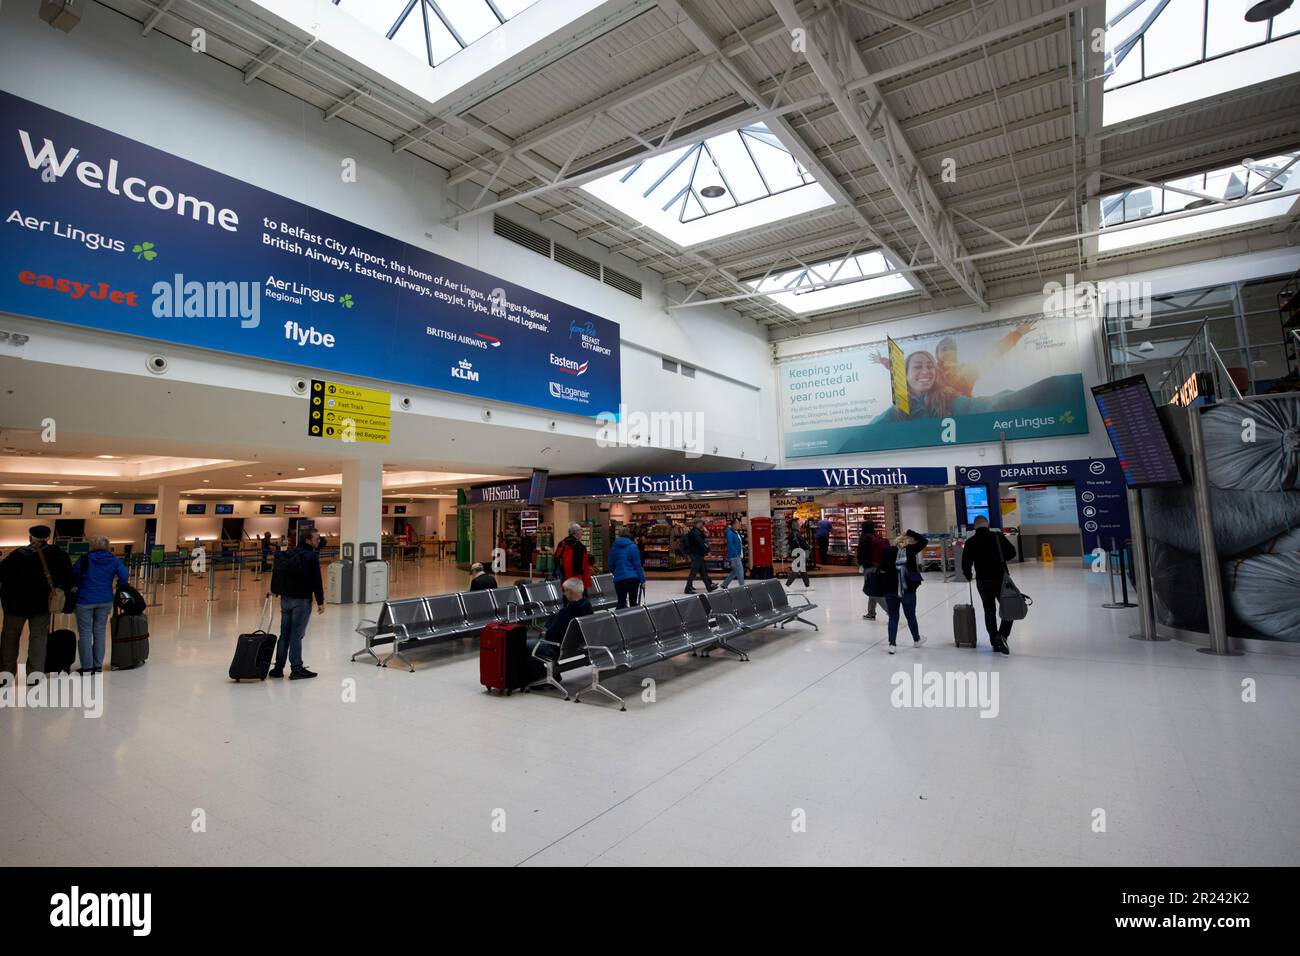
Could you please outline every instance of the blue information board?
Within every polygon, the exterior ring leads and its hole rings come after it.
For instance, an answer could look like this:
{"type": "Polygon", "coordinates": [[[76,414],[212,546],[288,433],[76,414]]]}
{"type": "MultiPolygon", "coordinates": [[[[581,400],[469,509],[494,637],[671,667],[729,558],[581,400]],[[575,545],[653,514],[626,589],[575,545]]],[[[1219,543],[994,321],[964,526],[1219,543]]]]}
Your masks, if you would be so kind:
{"type": "Polygon", "coordinates": [[[10,94],[0,92],[0,311],[169,342],[585,416],[618,410],[620,402],[619,326],[612,321],[10,94]]]}

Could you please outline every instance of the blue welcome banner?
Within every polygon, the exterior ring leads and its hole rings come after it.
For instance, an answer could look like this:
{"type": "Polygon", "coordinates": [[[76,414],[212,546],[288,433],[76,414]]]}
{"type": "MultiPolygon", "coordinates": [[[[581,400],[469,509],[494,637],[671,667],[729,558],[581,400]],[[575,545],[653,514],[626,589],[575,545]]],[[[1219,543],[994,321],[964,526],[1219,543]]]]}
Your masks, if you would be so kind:
{"type": "Polygon", "coordinates": [[[612,321],[9,94],[0,96],[0,311],[146,338],[584,416],[618,409],[621,397],[619,327],[612,321]]]}

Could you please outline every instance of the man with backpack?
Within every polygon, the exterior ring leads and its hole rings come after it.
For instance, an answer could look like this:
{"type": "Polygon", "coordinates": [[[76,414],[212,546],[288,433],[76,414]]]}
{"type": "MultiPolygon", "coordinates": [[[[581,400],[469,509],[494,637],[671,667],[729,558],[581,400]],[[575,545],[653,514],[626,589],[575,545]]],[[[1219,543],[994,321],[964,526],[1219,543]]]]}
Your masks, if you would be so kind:
{"type": "Polygon", "coordinates": [[[1008,638],[1013,622],[1003,619],[999,627],[997,600],[1007,568],[1006,562],[1018,554],[1015,547],[1004,535],[990,531],[987,517],[980,515],[974,519],[975,532],[965,542],[962,549],[962,571],[968,582],[973,578],[983,606],[985,626],[994,650],[1009,656],[1008,638]]]}
{"type": "Polygon", "coordinates": [[[317,674],[304,667],[302,656],[302,644],[311,615],[311,602],[314,597],[318,613],[324,612],[324,593],[317,545],[320,533],[311,528],[299,538],[297,546],[276,555],[272,572],[271,592],[280,597],[281,627],[274,666],[267,676],[274,678],[283,677],[286,658],[291,668],[290,680],[315,678],[317,674]]]}
{"type": "Polygon", "coordinates": [[[555,563],[553,577],[562,581],[577,577],[583,581],[585,589],[590,590],[593,586],[589,553],[579,537],[582,527],[578,522],[571,522],[568,527],[568,536],[562,540],[555,550],[554,557],[555,563]]]}
{"type": "Polygon", "coordinates": [[[48,544],[52,531],[46,524],[29,527],[29,545],[11,551],[0,563],[0,606],[3,610],[3,624],[0,628],[0,685],[16,677],[21,636],[25,625],[28,630],[27,680],[31,684],[36,674],[45,670],[46,649],[52,613],[62,613],[73,583],[71,560],[63,550],[48,544]]]}
{"type": "MultiPolygon", "coordinates": [[[[857,563],[864,575],[872,572],[878,565],[888,542],[877,534],[874,521],[866,520],[862,526],[857,551],[857,563]]],[[[883,599],[869,595],[867,611],[862,617],[866,620],[876,620],[876,609],[883,599]]]]}
{"type": "Polygon", "coordinates": [[[704,529],[705,522],[702,517],[696,517],[681,546],[683,553],[690,558],[690,568],[684,589],[687,594],[695,593],[694,582],[698,576],[709,593],[719,587],[711,581],[705,562],[709,551],[708,537],[704,529]]]}

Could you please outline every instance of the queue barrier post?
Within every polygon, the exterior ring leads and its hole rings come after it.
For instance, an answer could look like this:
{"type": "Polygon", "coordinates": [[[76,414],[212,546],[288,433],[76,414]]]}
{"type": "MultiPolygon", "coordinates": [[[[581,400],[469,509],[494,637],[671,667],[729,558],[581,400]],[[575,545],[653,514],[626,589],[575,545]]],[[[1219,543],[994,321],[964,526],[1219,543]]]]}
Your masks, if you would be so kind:
{"type": "Polygon", "coordinates": [[[217,600],[215,593],[216,565],[215,560],[208,563],[207,571],[208,587],[208,594],[206,599],[209,603],[217,600]]]}

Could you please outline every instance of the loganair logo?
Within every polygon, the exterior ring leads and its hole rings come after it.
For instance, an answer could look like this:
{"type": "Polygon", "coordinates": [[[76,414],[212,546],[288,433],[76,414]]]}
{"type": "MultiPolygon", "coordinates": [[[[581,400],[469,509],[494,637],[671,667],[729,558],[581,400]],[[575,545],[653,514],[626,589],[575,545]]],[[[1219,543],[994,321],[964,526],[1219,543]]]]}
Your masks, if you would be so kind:
{"type": "Polygon", "coordinates": [[[467,360],[460,360],[459,363],[450,369],[452,377],[468,381],[477,382],[480,380],[480,373],[474,369],[472,363],[467,360]]]}
{"type": "Polygon", "coordinates": [[[589,366],[588,362],[577,363],[577,361],[550,353],[550,363],[566,373],[577,376],[584,375],[587,371],[589,366]]]}
{"type": "Polygon", "coordinates": [[[475,332],[474,335],[477,338],[487,342],[490,347],[495,348],[499,348],[502,343],[500,339],[494,336],[485,333],[475,332]]]}
{"type": "Polygon", "coordinates": [[[590,391],[551,381],[549,385],[549,393],[552,397],[566,401],[576,402],[584,405],[590,403],[590,391]]]}

